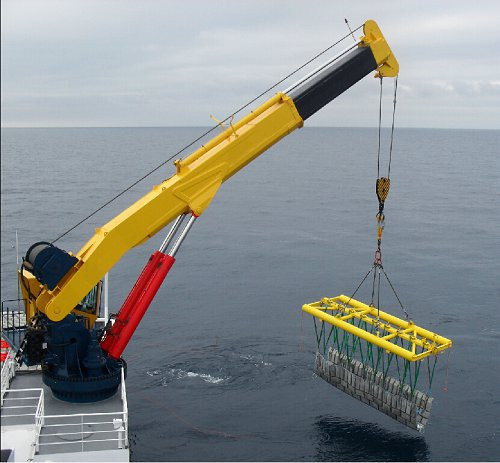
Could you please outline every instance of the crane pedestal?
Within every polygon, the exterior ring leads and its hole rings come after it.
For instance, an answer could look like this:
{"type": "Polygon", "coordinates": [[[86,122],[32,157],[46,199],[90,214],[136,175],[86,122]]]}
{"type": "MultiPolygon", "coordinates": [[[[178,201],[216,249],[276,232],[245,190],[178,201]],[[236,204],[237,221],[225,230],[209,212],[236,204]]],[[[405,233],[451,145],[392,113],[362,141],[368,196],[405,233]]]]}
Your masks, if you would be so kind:
{"type": "Polygon", "coordinates": [[[115,394],[121,382],[121,368],[125,366],[122,359],[116,360],[105,355],[99,345],[96,330],[86,331],[84,320],[80,317],[70,314],[60,322],[55,323],[46,320],[47,333],[46,337],[47,349],[42,361],[43,382],[50,387],[55,397],[64,401],[80,403],[94,402],[106,399],[115,394]]]}

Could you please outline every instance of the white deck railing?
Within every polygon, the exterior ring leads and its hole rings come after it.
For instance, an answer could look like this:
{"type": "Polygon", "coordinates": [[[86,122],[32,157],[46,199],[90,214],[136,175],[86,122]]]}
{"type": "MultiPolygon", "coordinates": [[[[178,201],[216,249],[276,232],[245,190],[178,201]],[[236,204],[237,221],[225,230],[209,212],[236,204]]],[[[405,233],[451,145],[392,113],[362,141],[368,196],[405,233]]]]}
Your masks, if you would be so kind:
{"type": "Polygon", "coordinates": [[[11,380],[15,375],[16,363],[14,359],[14,351],[11,349],[9,349],[7,356],[5,359],[1,369],[1,379],[0,400],[0,404],[3,405],[4,396],[5,392],[9,389],[11,380]]]}
{"type": "Polygon", "coordinates": [[[121,397],[123,406],[124,422],[124,434],[123,439],[124,437],[125,448],[128,448],[128,405],[126,392],[124,368],[122,366],[121,373],[121,397]]]}
{"type": "Polygon", "coordinates": [[[44,421],[42,438],[51,440],[51,442],[38,442],[38,451],[45,453],[56,453],[60,451],[69,452],[83,452],[91,450],[107,450],[115,448],[122,449],[128,447],[127,437],[127,417],[124,412],[109,412],[103,413],[60,415],[44,415],[44,421]],[[64,450],[59,450],[58,446],[66,446],[64,450]]]}
{"type": "Polygon", "coordinates": [[[5,399],[2,408],[2,425],[8,426],[9,420],[24,419],[26,424],[34,424],[34,430],[32,442],[32,457],[37,453],[80,452],[95,450],[123,449],[128,448],[128,408],[125,385],[124,372],[122,367],[121,397],[122,401],[122,411],[97,413],[68,414],[60,415],[45,415],[44,389],[11,389],[4,391],[10,394],[5,399]],[[32,402],[37,399],[36,405],[32,402]],[[29,417],[33,417],[32,421],[29,417]]]}
{"type": "Polygon", "coordinates": [[[2,303],[2,311],[0,321],[0,326],[1,330],[9,330],[22,328],[26,328],[26,315],[24,311],[20,310],[13,310],[7,307],[4,307],[2,303]]]}
{"type": "Polygon", "coordinates": [[[44,390],[40,388],[34,388],[30,389],[17,389],[4,391],[9,393],[9,397],[4,398],[2,406],[2,426],[8,426],[14,424],[20,424],[33,426],[33,430],[32,439],[30,445],[30,458],[32,460],[38,448],[39,440],[44,421],[44,390]]]}
{"type": "Polygon", "coordinates": [[[34,438],[34,442],[33,457],[38,448],[39,440],[40,438],[41,430],[44,424],[44,410],[45,406],[44,397],[44,392],[42,388],[41,392],[40,397],[35,414],[35,425],[34,438]]]}

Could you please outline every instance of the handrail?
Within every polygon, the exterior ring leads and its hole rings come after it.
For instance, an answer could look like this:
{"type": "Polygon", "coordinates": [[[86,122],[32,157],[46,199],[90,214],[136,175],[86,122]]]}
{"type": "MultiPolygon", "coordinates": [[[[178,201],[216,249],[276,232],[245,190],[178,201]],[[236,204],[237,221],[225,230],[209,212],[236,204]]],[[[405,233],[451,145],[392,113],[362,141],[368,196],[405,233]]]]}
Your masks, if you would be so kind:
{"type": "Polygon", "coordinates": [[[127,432],[128,424],[128,417],[125,411],[113,412],[64,415],[44,415],[45,421],[43,428],[68,427],[73,427],[71,431],[59,432],[61,433],[53,432],[41,435],[41,437],[54,437],[62,439],[63,436],[70,437],[77,437],[77,439],[68,441],[64,440],[55,442],[38,442],[38,447],[44,447],[62,445],[67,445],[78,446],[81,452],[85,452],[85,445],[89,443],[98,442],[118,442],[118,448],[128,448],[127,432]],[[62,418],[80,418],[77,423],[47,423],[47,421],[62,418]],[[88,430],[83,427],[90,425],[111,425],[113,429],[101,430],[88,430]],[[97,416],[109,416],[111,415],[117,418],[101,421],[85,421],[85,418],[97,416]],[[103,436],[112,433],[118,437],[109,437],[101,439],[89,439],[84,436],[97,435],[103,436]],[[116,419],[120,423],[120,427],[116,428],[116,419]],[[82,428],[76,432],[75,426],[82,428]],[[121,434],[125,431],[125,435],[121,434]]]}
{"type": "MultiPolygon", "coordinates": [[[[17,409],[24,408],[38,408],[38,405],[19,405],[17,406],[4,406],[1,408],[6,409],[13,408],[17,409]]],[[[25,398],[28,400],[32,400],[34,398],[25,398]]]]}
{"type": "MultiPolygon", "coordinates": [[[[58,423],[56,424],[46,424],[45,423],[44,428],[54,427],[69,426],[79,426],[82,424],[80,423],[58,423]]],[[[85,424],[90,425],[98,425],[106,423],[112,423],[112,421],[96,421],[92,422],[85,422],[85,424]]],[[[114,415],[121,415],[124,413],[122,412],[115,412],[114,415]]],[[[55,417],[53,416],[55,415],[49,415],[46,417],[51,418],[55,417]]],[[[73,432],[68,432],[68,434],[72,433],[73,432]]],[[[76,416],[80,416],[78,415],[73,415],[76,416]]],[[[47,435],[49,434],[45,434],[43,435],[47,435]]]]}
{"type": "Polygon", "coordinates": [[[6,392],[9,388],[11,380],[15,375],[15,366],[16,362],[14,360],[13,350],[9,348],[9,351],[1,370],[0,398],[0,405],[3,405],[4,400],[4,396],[6,392]]]}
{"type": "MultiPolygon", "coordinates": [[[[118,442],[118,449],[128,448],[128,405],[126,395],[125,376],[123,367],[121,371],[122,379],[121,392],[122,406],[122,411],[69,414],[45,415],[44,389],[40,388],[6,389],[2,391],[2,402],[5,400],[14,403],[22,404],[22,401],[39,399],[36,405],[9,405],[3,409],[20,409],[31,408],[36,410],[29,413],[2,415],[3,418],[33,417],[35,427],[33,431],[31,458],[32,460],[41,447],[47,447],[51,445],[78,445],[81,452],[85,451],[84,445],[93,442],[118,442]],[[39,442],[44,436],[51,437],[80,436],[78,440],[54,442],[39,442]],[[61,433],[53,432],[42,435],[42,429],[53,428],[62,427],[70,430],[61,433]],[[113,432],[116,437],[100,439],[87,439],[84,437],[93,434],[104,436],[113,432]],[[113,426],[107,430],[88,430],[83,427],[91,425],[97,426],[102,425],[113,426]],[[29,393],[28,397],[10,397],[3,400],[3,393],[17,394],[29,393]],[[71,418],[78,419],[78,423],[62,423],[53,422],[71,418]],[[99,422],[98,417],[110,417],[99,422]],[[76,432],[74,426],[78,426],[82,429],[76,432]]],[[[2,369],[2,385],[4,376],[3,376],[5,365],[2,369]]]]}
{"type": "MultiPolygon", "coordinates": [[[[77,435],[82,433],[78,431],[76,432],[54,433],[44,433],[43,435],[44,437],[51,436],[59,436],[63,434],[66,435],[77,435]]],[[[92,434],[109,433],[113,432],[114,433],[118,432],[115,428],[111,430],[91,430],[92,434]]],[[[109,424],[113,422],[101,422],[99,423],[93,423],[96,424],[109,424]]],[[[90,433],[90,431],[84,431],[84,433],[90,433]]],[[[83,423],[87,425],[92,423],[83,423]]],[[[80,423],[76,424],[74,424],[80,426],[80,423]]]]}
{"type": "Polygon", "coordinates": [[[123,426],[124,424],[124,443],[125,448],[128,448],[128,405],[126,393],[125,378],[124,368],[122,365],[121,374],[121,396],[123,405],[124,419],[123,426]]]}
{"type": "MultiPolygon", "coordinates": [[[[8,391],[11,393],[23,392],[34,391],[41,391],[44,389],[40,388],[24,388],[22,389],[13,389],[8,391]]],[[[36,398],[38,398],[37,396],[36,398]]],[[[22,397],[21,399],[23,399],[22,397]]]]}
{"type": "Polygon", "coordinates": [[[26,315],[24,310],[20,310],[12,309],[4,304],[10,302],[21,302],[26,303],[26,298],[21,298],[19,299],[15,299],[3,300],[1,303],[1,310],[0,327],[2,330],[12,328],[23,328],[26,324],[26,315]],[[12,323],[11,326],[8,322],[10,321],[9,318],[11,318],[12,323]],[[7,321],[7,326],[5,326],[4,318],[7,321]],[[17,319],[18,325],[15,324],[15,319],[17,319]],[[20,323],[24,320],[24,324],[20,323]]]}
{"type": "Polygon", "coordinates": [[[33,456],[38,451],[39,447],[39,443],[41,431],[44,423],[44,391],[42,388],[41,392],[40,397],[35,415],[35,420],[36,418],[35,425],[34,435],[33,456]]]}
{"type": "MultiPolygon", "coordinates": [[[[38,399],[37,395],[32,397],[28,397],[14,398],[9,398],[5,400],[14,401],[23,400],[34,399],[38,399]]],[[[7,407],[2,407],[5,408],[7,407]]]]}
{"type": "MultiPolygon", "coordinates": [[[[116,441],[119,442],[123,439],[119,438],[111,438],[109,439],[95,439],[89,440],[85,439],[85,440],[57,442],[41,443],[38,444],[38,446],[63,445],[71,445],[83,443],[84,444],[94,442],[112,442],[116,441]]],[[[84,451],[83,449],[82,452],[84,451]]]]}
{"type": "MultiPolygon", "coordinates": [[[[106,412],[84,413],[68,414],[64,415],[45,415],[46,418],[67,418],[83,416],[98,416],[117,415],[124,414],[124,411],[117,411],[115,412],[106,412]]],[[[52,426],[50,425],[45,425],[48,426],[52,426]]],[[[66,423],[63,424],[66,425],[66,423]]]]}

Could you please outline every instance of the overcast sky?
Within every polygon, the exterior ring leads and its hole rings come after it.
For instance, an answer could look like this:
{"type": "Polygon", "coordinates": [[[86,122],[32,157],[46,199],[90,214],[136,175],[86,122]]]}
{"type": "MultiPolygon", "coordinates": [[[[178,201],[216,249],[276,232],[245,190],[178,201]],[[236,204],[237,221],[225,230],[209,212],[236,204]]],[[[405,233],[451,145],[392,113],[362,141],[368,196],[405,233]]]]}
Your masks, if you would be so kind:
{"type": "MultiPolygon", "coordinates": [[[[378,22],[400,64],[397,121],[399,127],[500,128],[500,1],[332,1],[269,1],[53,0],[2,0],[2,81],[2,126],[212,126],[210,114],[222,118],[346,33],[345,16],[354,27],[371,18],[378,22]]],[[[309,120],[307,125],[326,126],[373,126],[377,125],[378,81],[367,77],[309,120]]],[[[384,124],[389,126],[392,80],[385,79],[384,124]]]]}

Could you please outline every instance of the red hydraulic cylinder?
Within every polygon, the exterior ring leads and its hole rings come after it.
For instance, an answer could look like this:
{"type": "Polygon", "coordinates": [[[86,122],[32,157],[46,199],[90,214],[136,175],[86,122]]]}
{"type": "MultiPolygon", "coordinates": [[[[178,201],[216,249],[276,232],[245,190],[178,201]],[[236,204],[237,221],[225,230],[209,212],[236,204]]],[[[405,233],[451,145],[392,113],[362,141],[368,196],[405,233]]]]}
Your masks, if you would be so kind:
{"type": "Polygon", "coordinates": [[[113,358],[119,359],[124,350],[158,290],[169,271],[175,261],[174,257],[164,254],[160,251],[156,251],[150,258],[130,293],[123,304],[112,327],[106,333],[104,338],[100,344],[101,348],[113,358]]]}
{"type": "MultiPolygon", "coordinates": [[[[116,326],[113,332],[114,334],[118,334],[122,327],[125,320],[129,317],[130,313],[134,308],[155,271],[163,254],[158,252],[156,252],[150,256],[148,262],[144,268],[126,299],[122,305],[117,315],[118,319],[120,319],[122,323],[116,326]]],[[[112,339],[106,339],[101,344],[101,348],[109,348],[111,345],[112,339]]]]}

